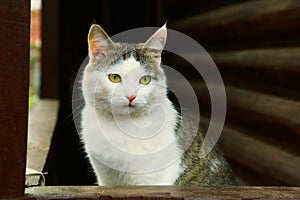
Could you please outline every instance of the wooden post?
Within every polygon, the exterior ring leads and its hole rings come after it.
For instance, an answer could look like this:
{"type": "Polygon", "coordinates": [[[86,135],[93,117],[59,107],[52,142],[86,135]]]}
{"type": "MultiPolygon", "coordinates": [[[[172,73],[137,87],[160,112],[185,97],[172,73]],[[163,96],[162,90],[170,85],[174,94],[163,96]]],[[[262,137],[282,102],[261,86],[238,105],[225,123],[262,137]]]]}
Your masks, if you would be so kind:
{"type": "Polygon", "coordinates": [[[16,197],[23,195],[24,191],[25,172],[27,135],[28,102],[29,74],[29,68],[30,12],[30,1],[22,1],[0,0],[0,42],[1,46],[0,51],[0,88],[1,92],[0,105],[0,165],[0,198],[16,197]]]}
{"type": "Polygon", "coordinates": [[[43,1],[42,10],[42,56],[41,87],[41,91],[40,98],[58,98],[59,94],[59,74],[60,50],[59,52],[60,46],[59,30],[60,22],[60,0],[52,0],[48,1],[43,1]]]}

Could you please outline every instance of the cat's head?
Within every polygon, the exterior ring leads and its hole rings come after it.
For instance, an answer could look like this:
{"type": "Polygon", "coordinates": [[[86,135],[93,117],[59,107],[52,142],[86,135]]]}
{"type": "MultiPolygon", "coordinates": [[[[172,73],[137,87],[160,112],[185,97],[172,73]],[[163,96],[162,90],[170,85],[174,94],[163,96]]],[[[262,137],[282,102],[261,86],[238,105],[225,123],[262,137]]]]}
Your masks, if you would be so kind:
{"type": "Polygon", "coordinates": [[[161,61],[161,54],[166,41],[167,31],[165,25],[158,30],[144,43],[135,44],[121,43],[114,43],[99,25],[93,24],[90,29],[88,36],[89,52],[89,62],[85,69],[82,86],[86,103],[90,104],[92,108],[95,108],[97,112],[110,116],[117,114],[120,115],[130,114],[132,116],[140,116],[148,113],[154,105],[158,105],[165,101],[167,92],[166,79],[164,72],[160,65],[161,61]]]}

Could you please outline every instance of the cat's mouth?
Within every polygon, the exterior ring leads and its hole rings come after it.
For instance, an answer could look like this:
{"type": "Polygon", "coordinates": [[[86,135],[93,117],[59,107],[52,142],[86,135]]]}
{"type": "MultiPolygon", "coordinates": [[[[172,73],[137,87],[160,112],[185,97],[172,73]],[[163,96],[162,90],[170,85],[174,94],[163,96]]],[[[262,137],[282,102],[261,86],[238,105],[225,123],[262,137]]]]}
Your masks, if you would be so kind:
{"type": "Polygon", "coordinates": [[[128,104],[128,107],[131,108],[135,108],[135,106],[131,104],[128,104]]]}
{"type": "Polygon", "coordinates": [[[135,108],[135,106],[131,104],[130,104],[123,105],[123,108],[135,108]]]}

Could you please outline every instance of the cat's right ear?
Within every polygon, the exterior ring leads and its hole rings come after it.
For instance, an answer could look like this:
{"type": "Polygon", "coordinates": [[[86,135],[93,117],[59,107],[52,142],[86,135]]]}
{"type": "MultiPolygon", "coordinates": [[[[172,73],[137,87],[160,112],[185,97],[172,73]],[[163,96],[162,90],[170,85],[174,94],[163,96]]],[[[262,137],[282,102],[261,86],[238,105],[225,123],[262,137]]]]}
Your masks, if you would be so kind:
{"type": "Polygon", "coordinates": [[[106,53],[109,49],[114,47],[114,43],[113,42],[103,29],[97,24],[92,24],[90,28],[88,36],[89,54],[91,61],[94,62],[97,58],[102,56],[106,56],[106,53]]]}

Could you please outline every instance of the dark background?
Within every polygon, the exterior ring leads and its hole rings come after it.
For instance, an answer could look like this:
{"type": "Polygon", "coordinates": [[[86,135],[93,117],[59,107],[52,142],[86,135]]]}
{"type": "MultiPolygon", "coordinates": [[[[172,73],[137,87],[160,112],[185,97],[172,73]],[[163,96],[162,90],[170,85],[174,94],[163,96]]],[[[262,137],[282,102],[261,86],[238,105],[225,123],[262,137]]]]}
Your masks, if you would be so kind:
{"type": "MultiPolygon", "coordinates": [[[[129,29],[148,26],[161,26],[167,21],[168,27],[182,32],[196,40],[208,51],[216,63],[225,82],[228,100],[228,109],[226,126],[220,142],[220,146],[232,166],[240,184],[247,185],[300,185],[300,153],[298,145],[300,140],[299,66],[300,62],[300,1],[283,0],[201,0],[195,1],[147,0],[143,1],[133,0],[129,1],[105,0],[73,1],[69,0],[44,0],[42,11],[42,79],[41,98],[55,98],[60,100],[60,108],[58,121],[45,171],[49,172],[46,178],[48,185],[74,185],[95,184],[95,179],[91,169],[85,157],[72,117],[72,92],[74,80],[81,64],[87,55],[87,36],[90,25],[95,20],[110,36],[129,29]]],[[[205,86],[200,76],[195,76],[190,65],[183,60],[169,53],[165,53],[163,58],[167,64],[181,71],[192,83],[197,93],[204,119],[210,119],[210,100],[205,86]]],[[[207,125],[204,120],[203,129],[207,125]]]]}

